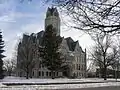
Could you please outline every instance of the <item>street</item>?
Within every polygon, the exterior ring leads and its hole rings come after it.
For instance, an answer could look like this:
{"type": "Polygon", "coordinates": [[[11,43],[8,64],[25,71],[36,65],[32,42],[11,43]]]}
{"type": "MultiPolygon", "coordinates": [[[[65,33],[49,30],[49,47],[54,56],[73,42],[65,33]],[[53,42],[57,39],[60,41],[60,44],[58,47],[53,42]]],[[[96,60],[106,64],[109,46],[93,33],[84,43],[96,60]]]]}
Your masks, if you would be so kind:
{"type": "Polygon", "coordinates": [[[115,86],[117,87],[114,86],[112,87],[102,87],[90,88],[86,88],[74,89],[58,89],[61,90],[120,90],[120,86],[115,86]]]}

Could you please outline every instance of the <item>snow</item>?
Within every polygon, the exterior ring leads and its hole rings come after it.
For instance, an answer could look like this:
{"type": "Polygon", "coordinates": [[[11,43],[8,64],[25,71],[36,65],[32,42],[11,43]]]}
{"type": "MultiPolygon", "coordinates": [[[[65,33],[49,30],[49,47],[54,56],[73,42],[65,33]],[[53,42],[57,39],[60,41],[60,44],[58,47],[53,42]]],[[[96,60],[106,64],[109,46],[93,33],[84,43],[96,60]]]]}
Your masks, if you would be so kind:
{"type": "MultiPolygon", "coordinates": [[[[70,88],[68,89],[73,88],[83,88],[96,87],[111,86],[120,86],[120,82],[115,82],[115,79],[109,79],[106,81],[105,81],[102,79],[95,78],[91,78],[83,79],[85,78],[81,79],[69,79],[65,78],[49,79],[38,79],[36,78],[32,79],[28,79],[28,80],[24,78],[16,77],[8,77],[4,78],[1,82],[0,80],[0,90],[37,90],[52,89],[63,89],[63,88],[65,89],[70,88]],[[60,84],[54,85],[56,84],[48,85],[20,85],[8,86],[1,84],[4,83],[35,83],[33,84],[40,83],[62,83],[64,82],[68,83],[66,82],[102,82],[100,83],[92,83],[76,84],[60,84]]],[[[117,80],[120,81],[120,79],[117,80]]]]}
{"type": "Polygon", "coordinates": [[[92,80],[86,80],[82,79],[84,80],[80,79],[71,79],[63,78],[59,79],[61,78],[57,79],[37,79],[39,78],[28,79],[17,77],[6,77],[5,80],[4,78],[2,82],[5,83],[60,83],[65,82],[63,83],[72,82],[79,82],[90,81],[92,80]]]}
{"type": "MultiPolygon", "coordinates": [[[[105,82],[103,79],[93,78],[89,78],[75,79],[71,79],[63,78],[49,79],[39,79],[37,78],[27,79],[23,77],[22,78],[20,77],[14,77],[10,76],[12,77],[5,77],[2,82],[3,83],[64,83],[77,82],[105,82]]],[[[112,81],[112,82],[116,80],[114,79],[108,79],[106,82],[111,81],[112,81]]],[[[120,79],[117,80],[120,81],[120,79]]]]}

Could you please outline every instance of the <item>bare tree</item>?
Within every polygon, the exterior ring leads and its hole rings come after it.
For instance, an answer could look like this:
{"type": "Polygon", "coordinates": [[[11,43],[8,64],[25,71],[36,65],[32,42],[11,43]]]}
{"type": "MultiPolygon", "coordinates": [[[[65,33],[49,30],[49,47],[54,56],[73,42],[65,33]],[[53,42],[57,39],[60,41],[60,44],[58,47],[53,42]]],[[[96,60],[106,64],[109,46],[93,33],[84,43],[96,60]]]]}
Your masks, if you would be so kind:
{"type": "Polygon", "coordinates": [[[114,65],[116,61],[119,57],[118,52],[118,48],[117,47],[113,45],[113,40],[112,42],[111,36],[105,35],[98,35],[95,37],[97,37],[95,41],[96,41],[96,45],[95,45],[93,53],[91,54],[94,59],[94,61],[95,61],[97,66],[99,66],[100,70],[105,70],[103,72],[104,80],[108,79],[107,78],[106,74],[107,76],[107,70],[108,66],[110,66],[114,65]]]}
{"type": "Polygon", "coordinates": [[[68,15],[69,15],[71,19],[75,24],[76,25],[71,27],[73,27],[80,30],[86,31],[92,33],[97,32],[95,31],[100,32],[105,32],[109,33],[111,32],[115,32],[115,33],[120,31],[120,0],[42,0],[47,2],[51,1],[56,5],[60,7],[60,9],[64,10],[67,14],[68,15]]]}
{"type": "MultiPolygon", "coordinates": [[[[116,33],[120,32],[120,0],[39,0],[42,1],[45,3],[49,3],[50,1],[50,5],[52,1],[52,5],[57,6],[59,7],[61,11],[65,12],[67,15],[68,16],[69,16],[72,23],[71,25],[70,23],[70,26],[76,29],[81,30],[90,34],[94,34],[96,32],[112,33],[116,33]]],[[[19,1],[23,2],[26,0],[21,0],[19,1]]],[[[27,0],[30,1],[35,1],[33,0],[27,0]]]]}
{"type": "Polygon", "coordinates": [[[34,69],[35,63],[35,57],[34,59],[35,54],[36,50],[35,52],[36,48],[35,50],[36,46],[35,48],[35,43],[33,43],[33,40],[31,39],[33,39],[31,35],[31,37],[27,35],[25,35],[24,33],[22,42],[19,43],[18,50],[18,57],[17,61],[19,62],[17,62],[18,68],[19,68],[25,71],[26,73],[26,78],[27,80],[30,76],[31,78],[31,74],[33,67],[34,69]]]}
{"type": "Polygon", "coordinates": [[[5,60],[4,61],[4,67],[7,73],[7,75],[11,76],[11,75],[14,71],[16,67],[16,60],[14,59],[7,59],[5,60]]]}
{"type": "Polygon", "coordinates": [[[6,72],[7,75],[11,76],[11,74],[14,74],[16,69],[17,63],[17,47],[15,47],[15,49],[13,53],[12,52],[12,57],[4,60],[4,68],[6,72]]]}

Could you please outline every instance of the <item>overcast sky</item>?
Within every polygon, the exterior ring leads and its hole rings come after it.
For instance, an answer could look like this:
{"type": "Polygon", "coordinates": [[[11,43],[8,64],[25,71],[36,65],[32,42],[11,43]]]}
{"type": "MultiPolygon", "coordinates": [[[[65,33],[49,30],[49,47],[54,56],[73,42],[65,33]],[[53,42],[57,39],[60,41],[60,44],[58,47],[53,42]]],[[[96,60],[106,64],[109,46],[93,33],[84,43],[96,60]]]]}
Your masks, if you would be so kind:
{"type": "MultiPolygon", "coordinates": [[[[41,4],[40,0],[34,0],[31,2],[27,2],[27,0],[24,1],[26,2],[20,3],[19,0],[0,0],[0,29],[2,30],[3,34],[3,38],[5,42],[5,50],[6,50],[4,54],[8,57],[5,58],[11,58],[13,53],[15,50],[16,45],[23,33],[36,33],[42,30],[44,30],[44,21],[46,12],[49,5],[41,4]]],[[[89,36],[82,33],[82,32],[74,30],[75,29],[66,28],[64,27],[64,23],[62,21],[64,18],[64,22],[66,20],[64,16],[61,21],[61,36],[67,37],[71,37],[75,40],[79,40],[80,45],[83,49],[91,47],[93,44],[91,43],[93,43],[89,36]]]]}

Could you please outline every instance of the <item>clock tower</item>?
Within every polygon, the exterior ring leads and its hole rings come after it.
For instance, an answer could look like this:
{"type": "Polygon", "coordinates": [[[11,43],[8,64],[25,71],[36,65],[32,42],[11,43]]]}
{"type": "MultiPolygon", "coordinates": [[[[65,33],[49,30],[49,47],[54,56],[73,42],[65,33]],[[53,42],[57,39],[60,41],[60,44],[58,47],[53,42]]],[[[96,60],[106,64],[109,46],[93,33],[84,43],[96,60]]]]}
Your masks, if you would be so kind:
{"type": "Polygon", "coordinates": [[[60,19],[59,14],[57,10],[58,9],[53,7],[49,8],[49,6],[46,14],[45,23],[45,29],[48,25],[52,25],[54,29],[55,27],[56,30],[56,34],[57,36],[60,35],[60,19]]]}

